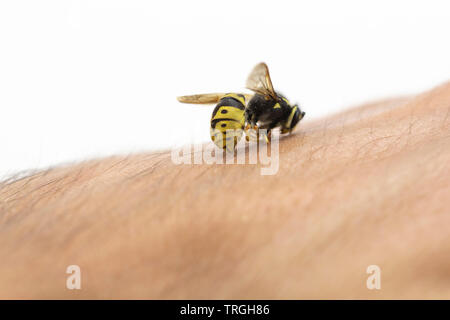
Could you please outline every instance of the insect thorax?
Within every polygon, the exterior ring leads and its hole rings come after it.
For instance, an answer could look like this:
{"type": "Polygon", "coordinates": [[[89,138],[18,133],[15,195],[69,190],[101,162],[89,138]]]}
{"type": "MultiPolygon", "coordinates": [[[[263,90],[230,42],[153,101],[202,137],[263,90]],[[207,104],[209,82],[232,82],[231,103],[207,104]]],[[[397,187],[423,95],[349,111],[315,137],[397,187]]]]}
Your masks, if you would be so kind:
{"type": "Polygon", "coordinates": [[[258,94],[255,94],[253,98],[249,102],[245,114],[247,122],[255,126],[258,122],[263,124],[262,127],[270,128],[275,127],[279,123],[284,121],[288,118],[291,111],[291,107],[288,102],[284,97],[280,95],[278,100],[258,94]]]}

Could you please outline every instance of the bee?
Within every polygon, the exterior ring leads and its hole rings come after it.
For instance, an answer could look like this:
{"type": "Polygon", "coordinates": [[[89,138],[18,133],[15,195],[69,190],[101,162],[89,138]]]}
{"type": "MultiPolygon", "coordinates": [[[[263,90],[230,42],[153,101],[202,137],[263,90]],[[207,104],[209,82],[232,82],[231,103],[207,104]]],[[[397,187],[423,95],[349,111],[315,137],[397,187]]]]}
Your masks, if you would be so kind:
{"type": "Polygon", "coordinates": [[[254,94],[232,93],[218,93],[200,94],[178,97],[177,100],[183,103],[200,104],[217,104],[212,113],[210,130],[211,138],[217,147],[229,150],[234,149],[239,140],[242,138],[243,132],[246,132],[246,140],[250,139],[249,130],[255,130],[259,140],[259,130],[264,129],[266,142],[269,142],[272,129],[279,127],[282,134],[291,133],[300,120],[304,117],[305,113],[296,105],[292,105],[285,97],[274,90],[267,65],[264,63],[260,63],[253,68],[246,82],[246,88],[254,92],[254,94]]]}

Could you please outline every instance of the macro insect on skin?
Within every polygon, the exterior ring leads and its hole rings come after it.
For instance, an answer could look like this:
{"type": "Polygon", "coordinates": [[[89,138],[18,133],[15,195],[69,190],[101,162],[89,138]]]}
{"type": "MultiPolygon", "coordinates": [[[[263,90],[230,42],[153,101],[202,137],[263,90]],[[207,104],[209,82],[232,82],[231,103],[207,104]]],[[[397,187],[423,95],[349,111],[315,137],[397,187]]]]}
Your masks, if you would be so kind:
{"type": "Polygon", "coordinates": [[[304,117],[305,113],[296,105],[292,105],[285,97],[275,91],[272,84],[268,68],[265,63],[260,63],[254,67],[247,80],[246,87],[254,92],[254,95],[243,94],[239,93],[221,93],[201,94],[177,97],[181,103],[206,104],[217,103],[211,118],[211,138],[217,147],[233,151],[245,130],[247,140],[250,140],[249,130],[255,130],[259,140],[259,130],[264,129],[264,136],[267,142],[269,142],[272,129],[279,127],[282,134],[291,133],[300,120],[304,117]],[[246,106],[246,101],[250,100],[246,106]]]}

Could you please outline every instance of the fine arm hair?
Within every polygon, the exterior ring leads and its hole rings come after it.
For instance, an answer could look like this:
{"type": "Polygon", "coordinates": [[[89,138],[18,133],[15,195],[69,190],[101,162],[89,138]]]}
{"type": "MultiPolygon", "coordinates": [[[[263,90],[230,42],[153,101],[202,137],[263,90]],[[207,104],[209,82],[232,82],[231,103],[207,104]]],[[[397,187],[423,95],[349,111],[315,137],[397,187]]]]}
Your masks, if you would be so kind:
{"type": "Polygon", "coordinates": [[[0,298],[95,298],[204,299],[395,298],[450,298],[450,291],[445,284],[448,269],[450,192],[450,82],[419,95],[375,102],[318,120],[303,120],[293,134],[282,137],[279,142],[280,169],[274,176],[260,176],[260,165],[175,165],[169,151],[96,159],[16,176],[0,183],[0,298]],[[374,264],[379,265],[387,283],[379,292],[370,291],[365,287],[366,267],[374,264]],[[83,276],[83,289],[70,291],[65,288],[65,271],[68,265],[79,265],[83,276]]]}

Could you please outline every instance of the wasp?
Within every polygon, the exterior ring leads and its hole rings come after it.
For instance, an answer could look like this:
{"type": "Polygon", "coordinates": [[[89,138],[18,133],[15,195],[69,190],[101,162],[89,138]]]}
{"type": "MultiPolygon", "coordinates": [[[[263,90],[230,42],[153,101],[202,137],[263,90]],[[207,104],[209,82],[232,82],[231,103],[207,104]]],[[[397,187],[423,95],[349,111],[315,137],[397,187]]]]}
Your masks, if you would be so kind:
{"type": "Polygon", "coordinates": [[[263,129],[265,139],[269,143],[271,135],[271,130],[279,127],[282,134],[291,133],[296,126],[305,114],[297,104],[293,105],[282,95],[274,90],[267,65],[263,62],[256,65],[248,76],[246,83],[246,88],[254,92],[253,94],[235,93],[213,93],[182,96],[177,98],[181,103],[200,104],[216,104],[211,117],[210,133],[212,141],[216,144],[217,147],[232,151],[245,131],[247,140],[251,139],[248,131],[253,130],[257,133],[257,139],[259,139],[259,131],[263,129]]]}

